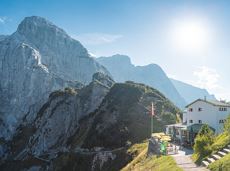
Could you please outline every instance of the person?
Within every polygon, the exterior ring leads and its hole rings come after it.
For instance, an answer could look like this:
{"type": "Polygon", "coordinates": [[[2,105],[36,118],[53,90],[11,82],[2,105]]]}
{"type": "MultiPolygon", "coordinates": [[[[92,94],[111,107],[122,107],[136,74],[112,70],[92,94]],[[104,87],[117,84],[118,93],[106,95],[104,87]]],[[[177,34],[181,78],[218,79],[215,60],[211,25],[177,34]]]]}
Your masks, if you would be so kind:
{"type": "Polygon", "coordinates": [[[174,147],[175,154],[177,154],[177,146],[175,144],[174,147]]]}

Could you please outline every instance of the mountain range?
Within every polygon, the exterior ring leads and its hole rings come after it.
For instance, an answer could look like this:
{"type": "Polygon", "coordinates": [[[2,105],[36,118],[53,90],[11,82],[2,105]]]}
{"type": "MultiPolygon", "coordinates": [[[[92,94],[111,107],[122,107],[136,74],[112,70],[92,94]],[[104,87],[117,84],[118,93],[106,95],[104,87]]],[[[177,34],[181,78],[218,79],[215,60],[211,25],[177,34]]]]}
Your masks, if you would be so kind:
{"type": "Polygon", "coordinates": [[[185,105],[199,98],[215,99],[215,97],[207,92],[207,90],[196,87],[176,80],[170,79],[160,66],[156,64],[151,64],[143,66],[136,66],[132,64],[130,59],[128,56],[124,55],[117,54],[109,57],[100,57],[96,59],[99,63],[106,67],[113,77],[117,82],[123,82],[128,80],[143,83],[159,90],[176,105],[182,109],[186,106],[185,105]]]}
{"type": "Polygon", "coordinates": [[[184,98],[187,104],[188,104],[198,99],[198,98],[203,99],[205,98],[211,100],[216,100],[215,96],[208,93],[209,92],[205,89],[202,89],[191,85],[174,79],[170,79],[173,84],[182,97],[184,98]]]}
{"type": "Polygon", "coordinates": [[[132,160],[135,154],[129,152],[131,147],[135,144],[147,139],[150,135],[150,104],[153,103],[155,107],[155,114],[153,132],[164,131],[165,125],[180,122],[182,112],[177,106],[182,106],[186,103],[181,95],[185,90],[179,93],[172,82],[158,65],[152,64],[145,66],[133,66],[128,56],[117,55],[110,58],[92,58],[85,47],[78,41],[72,38],[63,30],[41,17],[33,16],[24,18],[13,35],[0,37],[0,134],[0,170],[38,170],[119,170],[132,160]]]}

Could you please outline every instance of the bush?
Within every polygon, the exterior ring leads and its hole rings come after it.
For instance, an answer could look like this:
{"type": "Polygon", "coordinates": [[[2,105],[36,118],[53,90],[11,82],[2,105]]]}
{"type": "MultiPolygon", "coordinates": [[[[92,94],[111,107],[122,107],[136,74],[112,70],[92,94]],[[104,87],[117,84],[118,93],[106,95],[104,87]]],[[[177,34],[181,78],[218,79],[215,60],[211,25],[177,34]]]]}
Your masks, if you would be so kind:
{"type": "Polygon", "coordinates": [[[214,141],[214,132],[210,129],[208,125],[207,126],[206,124],[202,126],[195,140],[194,151],[193,159],[194,159],[196,163],[200,164],[203,159],[212,153],[212,145],[214,141]]]}
{"type": "Polygon", "coordinates": [[[224,132],[216,137],[215,136],[214,145],[213,143],[212,147],[213,152],[215,152],[223,148],[229,144],[230,142],[230,115],[229,115],[224,124],[224,130],[223,130],[224,132]]]}
{"type": "Polygon", "coordinates": [[[212,146],[213,153],[214,152],[216,152],[221,149],[228,145],[230,142],[230,137],[229,133],[225,132],[221,134],[216,137],[215,136],[214,142],[212,146]]]}

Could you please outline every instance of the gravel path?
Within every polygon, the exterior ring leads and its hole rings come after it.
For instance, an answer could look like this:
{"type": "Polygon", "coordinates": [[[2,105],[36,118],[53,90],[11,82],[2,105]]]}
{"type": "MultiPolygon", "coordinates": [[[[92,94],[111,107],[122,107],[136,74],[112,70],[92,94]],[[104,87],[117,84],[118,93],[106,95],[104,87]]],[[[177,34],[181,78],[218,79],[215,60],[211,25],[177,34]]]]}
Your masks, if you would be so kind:
{"type": "Polygon", "coordinates": [[[185,171],[207,171],[209,170],[204,167],[197,166],[192,160],[191,157],[191,155],[172,155],[178,166],[180,167],[185,171]]]}
{"type": "MultiPolygon", "coordinates": [[[[193,150],[192,149],[188,149],[184,148],[183,150],[178,150],[178,154],[172,155],[172,156],[176,162],[178,166],[182,168],[185,171],[210,171],[206,168],[201,166],[197,166],[192,160],[191,157],[193,153],[193,150]]],[[[179,149],[179,146],[176,147],[179,149]]]]}

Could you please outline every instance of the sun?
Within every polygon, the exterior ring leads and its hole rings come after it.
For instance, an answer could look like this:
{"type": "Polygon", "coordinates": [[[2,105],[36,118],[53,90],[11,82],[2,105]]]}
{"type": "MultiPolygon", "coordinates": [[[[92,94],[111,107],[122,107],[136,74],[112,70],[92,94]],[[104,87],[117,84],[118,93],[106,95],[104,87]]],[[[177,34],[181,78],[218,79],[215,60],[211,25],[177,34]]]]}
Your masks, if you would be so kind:
{"type": "Polygon", "coordinates": [[[184,21],[182,22],[178,22],[173,25],[171,34],[172,40],[173,45],[175,49],[184,52],[196,52],[205,50],[207,46],[209,37],[208,32],[209,32],[207,28],[204,23],[197,21],[184,21]]]}

